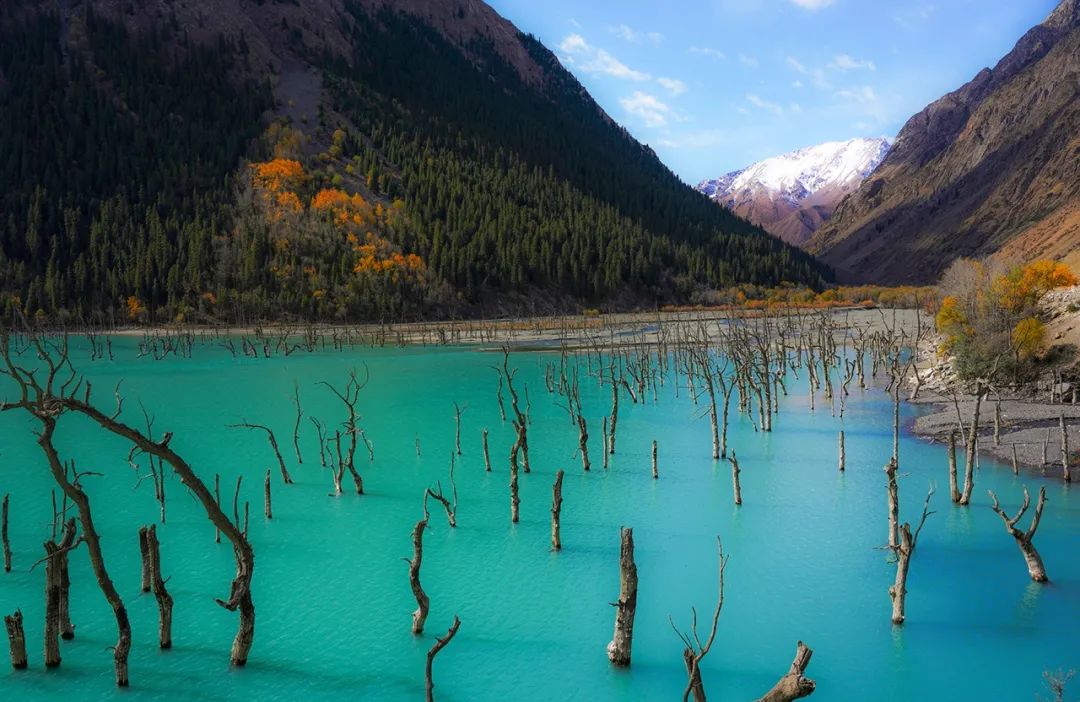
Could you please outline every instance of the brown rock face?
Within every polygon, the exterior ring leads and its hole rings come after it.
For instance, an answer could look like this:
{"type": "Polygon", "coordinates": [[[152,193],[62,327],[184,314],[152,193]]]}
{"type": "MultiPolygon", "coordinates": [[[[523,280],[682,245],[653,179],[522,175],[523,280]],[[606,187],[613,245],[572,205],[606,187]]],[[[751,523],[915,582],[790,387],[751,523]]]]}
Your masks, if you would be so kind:
{"type": "Polygon", "coordinates": [[[984,69],[969,83],[928,106],[905,124],[892,149],[873,175],[839,205],[831,220],[813,236],[806,247],[832,265],[842,279],[893,283],[930,282],[955,258],[999,253],[1024,259],[1063,256],[1080,247],[1080,0],[1064,0],[1044,22],[1029,31],[993,69],[984,69]]]}

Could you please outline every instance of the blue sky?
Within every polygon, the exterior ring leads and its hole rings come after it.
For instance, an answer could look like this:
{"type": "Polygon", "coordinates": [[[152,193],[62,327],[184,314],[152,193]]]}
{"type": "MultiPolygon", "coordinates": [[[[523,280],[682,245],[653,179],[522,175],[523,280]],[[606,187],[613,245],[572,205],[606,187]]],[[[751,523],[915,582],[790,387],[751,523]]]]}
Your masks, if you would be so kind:
{"type": "Polygon", "coordinates": [[[761,159],[812,144],[861,136],[894,136],[907,119],[931,101],[956,88],[1007,53],[1023,33],[1049,15],[1057,0],[700,0],[489,0],[491,5],[525,32],[538,36],[582,82],[602,107],[641,141],[651,145],[670,168],[689,183],[716,176],[761,159]]]}

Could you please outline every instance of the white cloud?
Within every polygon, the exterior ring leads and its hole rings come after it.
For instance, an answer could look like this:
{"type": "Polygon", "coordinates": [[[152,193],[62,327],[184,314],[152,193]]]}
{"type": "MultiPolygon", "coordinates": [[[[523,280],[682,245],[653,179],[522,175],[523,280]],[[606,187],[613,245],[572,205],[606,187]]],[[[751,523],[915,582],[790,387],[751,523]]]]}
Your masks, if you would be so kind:
{"type": "Polygon", "coordinates": [[[802,112],[803,110],[802,106],[797,103],[791,103],[788,108],[790,112],[798,114],[802,112]]]}
{"type": "Polygon", "coordinates": [[[801,74],[808,74],[809,70],[801,63],[793,57],[789,56],[786,59],[786,64],[791,68],[797,72],[801,74]]]}
{"type": "Polygon", "coordinates": [[[668,118],[674,116],[672,109],[654,96],[640,91],[635,91],[631,96],[620,99],[620,103],[627,112],[642,118],[647,127],[662,127],[668,123],[668,118]]]}
{"type": "Polygon", "coordinates": [[[872,71],[876,70],[876,66],[872,61],[866,60],[857,60],[846,54],[837,54],[829,65],[830,68],[844,71],[865,69],[872,71]]]}
{"type": "Polygon", "coordinates": [[[792,3],[802,8],[815,11],[824,8],[833,4],[834,0],[791,0],[792,3]]]}
{"type": "Polygon", "coordinates": [[[608,29],[617,37],[626,41],[637,43],[641,43],[646,41],[654,45],[659,45],[665,38],[663,34],[654,31],[646,32],[637,31],[625,24],[614,25],[608,29]]]}
{"type": "Polygon", "coordinates": [[[752,56],[747,55],[739,52],[738,56],[739,62],[743,65],[749,68],[758,68],[760,64],[757,58],[752,56]]]}
{"type": "Polygon", "coordinates": [[[842,101],[844,108],[853,118],[857,118],[864,122],[868,120],[880,125],[888,122],[890,117],[889,110],[885,100],[874,90],[873,86],[864,85],[837,91],[834,95],[842,101]]]}
{"type": "Polygon", "coordinates": [[[766,100],[755,94],[751,93],[746,96],[747,101],[760,109],[770,111],[778,115],[783,112],[783,108],[778,104],[766,100]]]}
{"type": "Polygon", "coordinates": [[[564,62],[577,68],[586,73],[603,74],[622,79],[637,81],[646,81],[652,78],[649,74],[630,68],[604,50],[590,45],[580,34],[571,34],[560,43],[559,48],[563,53],[564,62]]]}
{"type": "Polygon", "coordinates": [[[805,86],[801,80],[796,80],[792,82],[792,87],[793,87],[797,89],[801,89],[805,86]]]}
{"type": "Polygon", "coordinates": [[[723,60],[725,57],[724,53],[714,48],[692,46],[687,50],[692,54],[709,57],[719,60],[723,60]]]}
{"type": "Polygon", "coordinates": [[[686,92],[687,90],[687,86],[683,81],[676,79],[664,77],[659,77],[656,82],[669,91],[672,95],[676,96],[686,92]]]}

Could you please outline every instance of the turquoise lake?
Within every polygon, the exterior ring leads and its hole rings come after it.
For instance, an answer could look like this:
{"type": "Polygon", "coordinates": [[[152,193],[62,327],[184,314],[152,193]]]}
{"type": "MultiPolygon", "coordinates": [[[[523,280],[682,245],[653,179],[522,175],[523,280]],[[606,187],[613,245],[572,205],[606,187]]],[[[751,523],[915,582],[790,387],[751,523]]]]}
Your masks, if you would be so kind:
{"type": "Polygon", "coordinates": [[[44,567],[31,568],[50,533],[52,480],[32,433],[37,424],[21,411],[0,414],[0,493],[10,493],[14,571],[0,576],[0,611],[25,613],[30,670],[0,672],[0,699],[262,700],[423,699],[425,652],[459,614],[461,631],[435,661],[435,696],[441,700],[672,700],[686,685],[680,644],[667,618],[687,627],[693,605],[705,620],[716,602],[717,534],[730,558],[718,639],[701,667],[710,700],[750,700],[764,694],[789,667],[798,639],[815,650],[807,675],[818,682],[813,700],[1033,700],[1045,691],[1043,671],[1080,667],[1080,498],[1059,482],[983,461],[970,508],[949,504],[945,450],[905,434],[900,447],[901,520],[917,521],[930,481],[938,488],[911,566],[906,624],[893,627],[887,591],[896,571],[881,548],[887,536],[884,464],[891,450],[891,399],[881,391],[852,389],[842,423],[847,437],[847,472],[837,472],[837,433],[842,424],[819,395],[816,412],[809,411],[806,374],[791,376],[771,434],[759,433],[733,407],[729,439],[742,465],[742,507],[733,506],[730,464],[711,461],[709,420],[673,376],[645,403],[620,402],[617,454],[602,468],[600,419],[610,412],[610,389],[589,376],[582,357],[582,400],[591,435],[592,472],[582,472],[575,428],[544,385],[544,369],[558,354],[529,350],[510,354],[520,392],[526,384],[531,402],[530,449],[533,473],[521,475],[521,522],[509,522],[508,457],[514,430],[499,417],[494,366],[502,356],[479,347],[358,348],[262,358],[236,357],[213,343],[196,347],[192,358],[136,358],[136,338],[114,338],[115,360],[90,361],[84,342],[74,342],[73,361],[94,383],[96,405],[112,410],[112,387],[123,378],[124,420],[141,427],[140,401],[155,416],[155,432],[173,431],[172,445],[210,485],[220,472],[224,502],[230,502],[237,475],[244,474],[242,498],[251,501],[256,636],[247,667],[231,670],[228,655],[238,618],[212,601],[226,595],[235,568],[228,543],[214,544],[214,529],[175,477],[166,479],[167,523],[158,525],[163,567],[175,602],[172,651],[157,650],[157,604],[139,590],[138,527],[159,520],[150,480],[136,487],[126,444],[74,414],[61,419],[56,438],[63,457],[104,475],[85,477],[109,569],[132,617],[131,689],[113,688],[114,621],[80,548],[71,558],[73,641],[62,643],[63,666],[47,673],[41,664],[44,567]],[[332,496],[330,472],[320,466],[312,415],[333,426],[344,418],[342,405],[319,381],[343,385],[348,369],[364,366],[371,376],[358,405],[376,456],[356,453],[368,494],[332,496]],[[405,564],[424,489],[447,477],[454,436],[454,402],[466,405],[457,470],[458,528],[449,529],[440,506],[433,503],[421,577],[432,603],[424,636],[410,634],[412,598],[405,564]],[[633,526],[640,583],[632,668],[616,671],[606,659],[618,593],[619,527],[633,526]],[[1044,483],[1050,497],[1036,540],[1052,583],[1030,583],[1020,552],[988,505],[991,488],[1010,512],[1019,505],[1024,484],[1034,493],[1044,483]],[[245,419],[273,427],[296,485],[283,485],[264,434],[225,426],[245,419]],[[564,468],[561,553],[549,550],[552,476],[564,468]],[[292,449],[294,381],[303,400],[302,466],[292,449]],[[273,520],[262,517],[262,479],[273,468],[273,520]],[[488,428],[493,472],[484,472],[481,429],[488,428]],[[651,478],[652,440],[659,441],[659,481],[651,478]]]}

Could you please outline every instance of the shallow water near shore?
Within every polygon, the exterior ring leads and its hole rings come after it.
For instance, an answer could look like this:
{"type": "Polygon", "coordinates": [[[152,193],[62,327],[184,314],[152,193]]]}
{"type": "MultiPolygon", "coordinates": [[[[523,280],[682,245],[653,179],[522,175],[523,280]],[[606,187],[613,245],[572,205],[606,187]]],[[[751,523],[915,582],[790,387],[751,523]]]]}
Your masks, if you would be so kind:
{"type": "MultiPolygon", "coordinates": [[[[139,591],[138,526],[159,520],[150,480],[139,484],[127,461],[128,446],[77,416],[64,416],[56,433],[61,455],[102,476],[85,477],[108,567],[127,604],[133,625],[129,700],[422,699],[425,652],[459,614],[461,631],[434,662],[437,700],[653,700],[678,698],[686,682],[680,644],[667,619],[687,628],[692,605],[704,621],[716,603],[717,534],[730,558],[717,640],[701,668],[709,699],[744,700],[760,697],[789,668],[797,639],[815,650],[807,675],[818,682],[814,700],[1031,700],[1044,691],[1043,670],[1080,667],[1080,498],[1059,482],[1021,474],[983,460],[970,508],[957,508],[948,501],[945,450],[905,434],[901,444],[901,520],[917,521],[930,481],[939,487],[910,569],[907,623],[893,628],[887,591],[896,571],[880,548],[887,535],[884,464],[891,449],[891,400],[881,391],[852,389],[845,414],[847,472],[837,472],[837,432],[842,426],[821,397],[810,412],[805,373],[792,377],[771,434],[760,433],[733,409],[728,444],[739,452],[744,505],[733,507],[730,465],[710,460],[709,420],[673,376],[645,403],[620,402],[616,456],[602,469],[600,419],[610,412],[610,390],[582,371],[581,398],[589,422],[592,471],[582,472],[576,429],[544,385],[544,367],[557,353],[513,353],[519,391],[529,387],[531,474],[521,474],[521,523],[510,524],[507,464],[513,429],[500,419],[496,396],[498,355],[474,347],[367,349],[237,359],[219,346],[196,346],[193,359],[136,359],[136,338],[114,338],[115,361],[93,361],[77,343],[71,359],[94,383],[96,405],[112,408],[112,387],[123,378],[124,420],[141,427],[140,401],[207,484],[220,472],[225,503],[242,473],[241,499],[251,502],[250,536],[255,550],[256,637],[248,666],[231,670],[227,661],[237,618],[212,601],[227,594],[233,571],[232,553],[176,478],[166,479],[167,523],[158,526],[163,568],[175,602],[172,651],[157,650],[157,604],[139,591]],[[367,494],[332,496],[309,415],[334,426],[344,418],[342,405],[319,381],[343,385],[349,369],[366,367],[370,379],[358,402],[364,430],[374,445],[374,462],[357,450],[367,494]],[[454,401],[465,407],[457,468],[458,528],[449,529],[440,506],[433,502],[421,577],[432,608],[423,637],[410,635],[412,600],[405,563],[425,487],[446,479],[454,440],[454,401]],[[604,651],[613,629],[620,526],[633,526],[640,583],[632,668],[612,670],[604,651]],[[1017,547],[989,506],[988,488],[1013,512],[1026,484],[1033,493],[1044,483],[1050,499],[1036,538],[1052,583],[1031,584],[1017,547]],[[264,434],[225,426],[244,420],[272,426],[296,484],[283,486],[264,434]],[[551,486],[557,469],[565,469],[561,552],[550,551],[551,486]],[[298,465],[292,446],[294,381],[304,409],[298,465]],[[262,515],[262,479],[273,468],[273,520],[262,515]],[[485,473],[480,438],[487,427],[493,472],[485,473]],[[659,441],[659,481],[650,477],[651,440],[659,441]]],[[[52,482],[25,413],[0,413],[0,493],[10,493],[15,570],[0,576],[0,611],[25,613],[31,669],[0,672],[0,690],[6,700],[113,698],[111,653],[116,627],[80,548],[71,557],[73,641],[61,643],[63,665],[46,673],[42,664],[43,567],[31,568],[50,532],[52,482]]]]}

